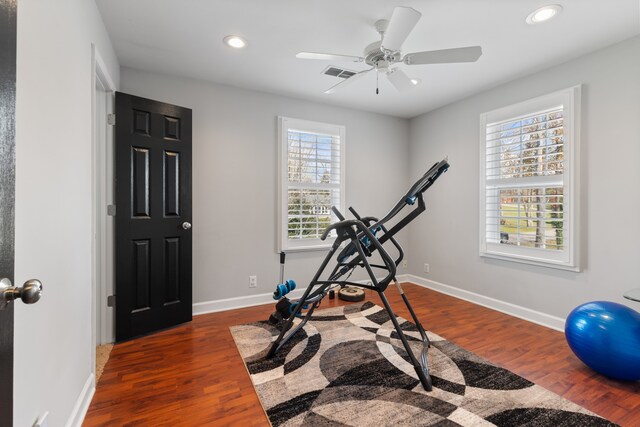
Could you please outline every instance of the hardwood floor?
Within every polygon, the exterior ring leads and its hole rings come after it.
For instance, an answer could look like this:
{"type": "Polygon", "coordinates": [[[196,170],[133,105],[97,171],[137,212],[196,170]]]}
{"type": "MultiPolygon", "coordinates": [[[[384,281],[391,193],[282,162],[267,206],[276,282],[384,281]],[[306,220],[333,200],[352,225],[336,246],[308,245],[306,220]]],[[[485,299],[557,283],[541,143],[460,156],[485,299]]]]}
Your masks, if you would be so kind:
{"type": "MultiPolygon", "coordinates": [[[[85,420],[84,426],[118,425],[185,426],[215,425],[269,426],[229,331],[229,326],[266,319],[273,310],[272,304],[229,311],[198,316],[191,323],[115,346],[102,376],[85,420]]],[[[417,314],[426,328],[463,347],[623,426],[640,426],[640,382],[626,383],[610,380],[588,369],[571,352],[562,333],[411,284],[405,284],[404,288],[417,314]]],[[[395,289],[391,285],[386,293],[398,315],[409,318],[409,314],[395,289]]],[[[320,308],[346,304],[342,301],[325,298],[320,308]]],[[[367,299],[381,305],[376,293],[367,291],[367,299]]]]}

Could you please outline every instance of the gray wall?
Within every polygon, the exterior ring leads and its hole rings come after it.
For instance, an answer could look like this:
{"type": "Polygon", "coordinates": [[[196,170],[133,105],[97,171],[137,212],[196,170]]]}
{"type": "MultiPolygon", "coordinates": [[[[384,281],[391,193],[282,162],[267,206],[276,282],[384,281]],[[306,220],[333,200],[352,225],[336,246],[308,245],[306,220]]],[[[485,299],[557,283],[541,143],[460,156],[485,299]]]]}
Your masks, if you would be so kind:
{"type": "MultiPolygon", "coordinates": [[[[363,214],[381,216],[401,197],[408,181],[408,120],[320,104],[198,81],[154,74],[123,68],[120,73],[123,92],[193,108],[193,281],[194,303],[272,292],[279,275],[278,257],[276,253],[277,143],[277,115],[346,125],[346,202],[363,214]],[[248,275],[258,275],[258,286],[255,290],[248,287],[248,275]]],[[[306,285],[317,268],[325,252],[297,252],[288,256],[286,276],[296,279],[299,285],[306,285]]]]}
{"type": "Polygon", "coordinates": [[[54,1],[20,0],[18,4],[17,71],[16,212],[15,282],[20,285],[31,277],[43,281],[44,295],[37,304],[30,306],[18,302],[15,307],[14,426],[30,426],[48,410],[48,426],[61,426],[80,421],[83,407],[74,407],[81,397],[90,398],[93,389],[92,330],[92,279],[91,275],[92,231],[92,76],[91,43],[95,43],[117,85],[119,65],[94,2],[85,0],[54,1]]]}
{"type": "Polygon", "coordinates": [[[409,247],[409,269],[412,274],[559,317],[565,317],[573,307],[587,301],[601,299],[630,303],[622,298],[623,291],[639,286],[637,264],[640,259],[640,36],[558,66],[506,84],[410,120],[410,175],[414,180],[422,170],[422,159],[449,156],[452,167],[429,192],[427,200],[431,213],[422,217],[410,228],[409,247]],[[581,222],[582,272],[576,273],[503,261],[481,258],[478,254],[479,115],[484,112],[578,84],[583,84],[582,101],[581,222]],[[430,273],[423,273],[424,262],[430,263],[430,273]]]}

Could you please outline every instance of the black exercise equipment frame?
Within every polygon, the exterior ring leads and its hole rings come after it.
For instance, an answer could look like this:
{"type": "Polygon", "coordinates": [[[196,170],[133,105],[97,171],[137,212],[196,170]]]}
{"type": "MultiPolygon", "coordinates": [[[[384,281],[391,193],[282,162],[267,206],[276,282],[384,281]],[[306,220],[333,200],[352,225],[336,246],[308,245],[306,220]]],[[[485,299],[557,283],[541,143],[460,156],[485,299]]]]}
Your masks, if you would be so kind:
{"type": "Polygon", "coordinates": [[[423,194],[450,166],[446,158],[431,167],[409,190],[387,215],[380,220],[373,217],[360,217],[352,207],[348,208],[356,219],[346,219],[335,207],[331,208],[340,221],[333,224],[326,229],[321,238],[324,241],[332,231],[336,231],[336,238],[324,260],[300,299],[293,303],[291,314],[286,320],[277,338],[272,344],[266,358],[272,358],[283,345],[304,326],[327,293],[331,287],[349,285],[372,290],[377,292],[407,353],[421,383],[425,390],[432,391],[432,381],[429,374],[427,353],[430,343],[426,333],[396,278],[397,267],[404,259],[404,252],[394,236],[414,219],[426,210],[423,194]],[[386,297],[384,292],[392,280],[397,287],[422,338],[423,347],[420,361],[416,358],[400,325],[386,297]],[[357,267],[365,268],[371,282],[365,284],[339,279],[357,267]],[[327,280],[319,280],[324,271],[344,241],[350,241],[338,254],[336,264],[327,280]],[[413,210],[389,229],[384,226],[406,206],[415,205],[417,200],[417,205],[413,210]],[[398,253],[397,259],[393,260],[383,246],[389,240],[398,253]],[[377,250],[384,265],[370,264],[368,259],[377,250]],[[387,275],[379,282],[372,268],[387,270],[387,275]],[[299,316],[303,308],[309,309],[296,327],[291,331],[294,319],[299,316]]]}

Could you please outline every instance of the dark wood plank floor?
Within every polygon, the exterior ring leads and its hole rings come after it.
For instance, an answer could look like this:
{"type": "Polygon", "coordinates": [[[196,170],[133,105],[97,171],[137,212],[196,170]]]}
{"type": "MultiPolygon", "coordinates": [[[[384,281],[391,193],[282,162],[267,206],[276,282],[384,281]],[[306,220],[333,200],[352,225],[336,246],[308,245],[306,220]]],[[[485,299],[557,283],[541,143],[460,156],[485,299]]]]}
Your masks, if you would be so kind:
{"type": "MultiPolygon", "coordinates": [[[[208,425],[269,426],[229,331],[229,326],[266,319],[274,308],[272,304],[198,316],[191,323],[115,346],[99,383],[84,424],[88,426],[111,425],[195,426],[208,425]]],[[[610,380],[586,368],[570,351],[562,333],[408,283],[404,288],[424,326],[447,339],[564,397],[598,414],[624,426],[640,426],[640,382],[626,383],[610,380]]],[[[390,302],[400,316],[410,318],[397,292],[391,285],[387,292],[390,302]]],[[[345,304],[340,301],[326,298],[321,307],[345,304]]],[[[382,305],[375,293],[367,292],[369,301],[382,305]]]]}

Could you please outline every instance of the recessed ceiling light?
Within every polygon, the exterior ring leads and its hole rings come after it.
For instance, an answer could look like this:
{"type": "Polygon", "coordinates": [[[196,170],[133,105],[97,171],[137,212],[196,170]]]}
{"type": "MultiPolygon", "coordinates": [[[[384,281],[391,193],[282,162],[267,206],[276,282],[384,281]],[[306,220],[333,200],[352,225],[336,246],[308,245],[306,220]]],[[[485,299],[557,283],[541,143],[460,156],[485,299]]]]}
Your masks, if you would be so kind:
{"type": "Polygon", "coordinates": [[[233,35],[229,35],[225,37],[224,36],[223,42],[230,47],[238,49],[243,48],[247,46],[247,43],[245,39],[239,36],[233,35]]]}
{"type": "Polygon", "coordinates": [[[526,21],[529,24],[535,24],[547,21],[557,15],[562,11],[562,6],[557,4],[542,7],[534,11],[527,16],[526,21]]]}
{"type": "Polygon", "coordinates": [[[417,78],[412,78],[411,81],[411,83],[415,86],[419,85],[421,83],[421,79],[417,78]]]}

